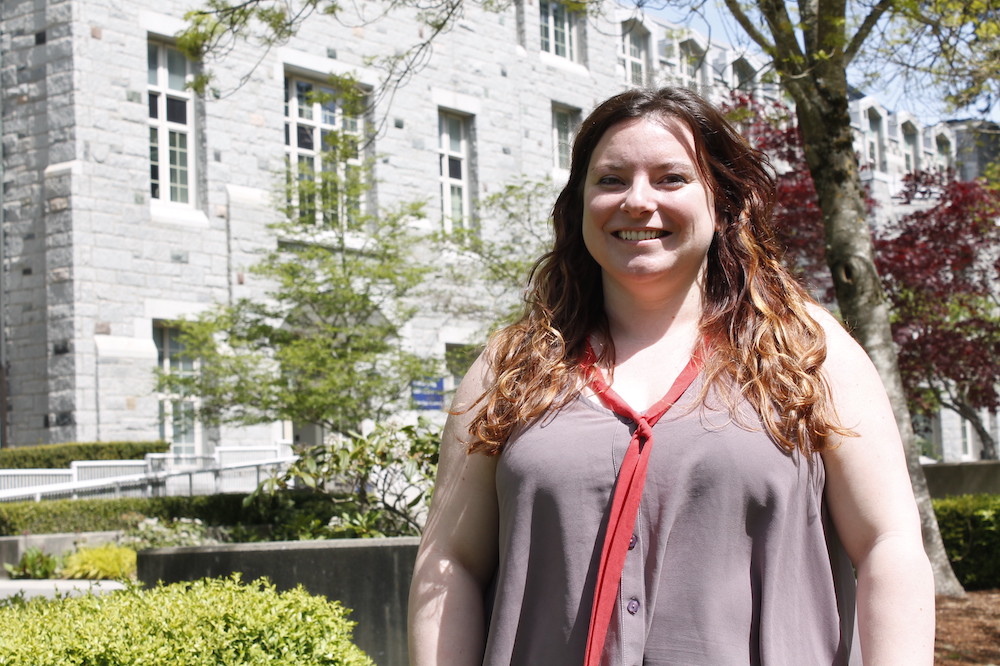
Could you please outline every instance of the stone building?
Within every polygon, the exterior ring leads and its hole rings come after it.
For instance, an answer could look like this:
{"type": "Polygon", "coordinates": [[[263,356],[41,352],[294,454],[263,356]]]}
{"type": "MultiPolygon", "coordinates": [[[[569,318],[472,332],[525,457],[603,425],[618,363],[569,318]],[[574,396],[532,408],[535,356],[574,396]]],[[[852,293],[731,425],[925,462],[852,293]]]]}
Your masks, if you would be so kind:
{"type": "MultiPolygon", "coordinates": [[[[0,394],[3,446],[22,446],[48,442],[167,438],[181,454],[207,454],[218,444],[268,444],[290,437],[288,425],[205,429],[191,417],[192,404],[155,394],[153,370],[192,372],[178,359],[175,333],[166,322],[261,290],[247,270],[259,249],[276,244],[267,225],[277,219],[275,194],[286,164],[311,163],[324,131],[349,131],[358,120],[311,96],[335,76],[352,75],[371,96],[366,121],[379,128],[368,151],[377,158],[368,203],[380,206],[428,198],[430,215],[418,224],[435,228],[466,224],[481,199],[516,177],[564,179],[573,129],[596,102],[631,85],[683,84],[718,98],[736,88],[766,97],[780,94],[763,62],[685,29],[610,4],[599,14],[578,17],[553,0],[518,0],[494,12],[468,4],[452,29],[438,36],[402,86],[382,96],[383,72],[372,59],[397,55],[425,39],[427,28],[405,11],[383,16],[311,16],[289,42],[266,49],[237,41],[221,62],[208,63],[215,78],[208,94],[194,94],[186,85],[204,66],[187,60],[174,46],[188,0],[4,0],[0,28],[0,111],[2,115],[2,283],[0,287],[0,394]]],[[[886,198],[905,170],[953,160],[954,127],[923,127],[916,118],[890,113],[871,98],[859,98],[852,106],[860,151],[886,198]]],[[[471,343],[482,322],[424,317],[410,328],[412,346],[422,353],[442,357],[447,345],[471,343]]]]}

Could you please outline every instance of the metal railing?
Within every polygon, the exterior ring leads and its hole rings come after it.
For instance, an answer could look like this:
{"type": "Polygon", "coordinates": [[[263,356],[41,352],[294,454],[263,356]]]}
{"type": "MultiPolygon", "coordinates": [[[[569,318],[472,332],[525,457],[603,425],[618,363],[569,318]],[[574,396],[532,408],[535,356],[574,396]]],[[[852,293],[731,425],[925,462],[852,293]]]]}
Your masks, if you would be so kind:
{"type": "Polygon", "coordinates": [[[142,497],[250,492],[259,486],[263,480],[280,472],[297,459],[296,455],[286,457],[183,470],[155,471],[79,481],[49,483],[28,488],[12,488],[0,490],[0,502],[23,501],[39,501],[46,499],[112,498],[125,497],[142,497]]]}

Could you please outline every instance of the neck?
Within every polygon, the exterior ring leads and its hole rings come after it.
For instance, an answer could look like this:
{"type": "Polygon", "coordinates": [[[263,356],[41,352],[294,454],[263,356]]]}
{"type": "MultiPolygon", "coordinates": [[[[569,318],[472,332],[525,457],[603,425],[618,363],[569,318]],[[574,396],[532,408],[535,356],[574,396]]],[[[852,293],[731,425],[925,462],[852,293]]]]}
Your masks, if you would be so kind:
{"type": "Polygon", "coordinates": [[[665,345],[688,350],[697,338],[702,309],[702,286],[699,282],[682,291],[644,292],[619,290],[615,285],[605,284],[605,308],[617,359],[622,360],[641,350],[655,348],[665,345]]]}

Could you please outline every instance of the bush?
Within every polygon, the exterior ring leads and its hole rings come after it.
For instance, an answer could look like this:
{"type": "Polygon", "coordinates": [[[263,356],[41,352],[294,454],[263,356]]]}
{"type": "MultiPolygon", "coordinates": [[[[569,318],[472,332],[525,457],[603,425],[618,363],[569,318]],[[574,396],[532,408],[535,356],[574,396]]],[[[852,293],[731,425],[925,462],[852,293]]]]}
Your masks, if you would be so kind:
{"type": "Polygon", "coordinates": [[[143,459],[147,453],[166,453],[169,449],[169,443],[162,441],[145,441],[135,442],[121,441],[112,442],[70,443],[19,447],[0,449],[0,468],[17,469],[50,468],[68,468],[71,462],[82,460],[128,460],[143,459]]]}
{"type": "MultiPolygon", "coordinates": [[[[201,546],[218,544],[219,540],[209,535],[209,530],[201,520],[194,518],[175,518],[163,521],[157,518],[146,518],[140,517],[139,521],[125,532],[119,540],[119,545],[130,547],[136,551],[153,548],[201,546]]],[[[229,531],[222,528],[216,528],[224,533],[229,531]]]]}
{"type": "Polygon", "coordinates": [[[53,600],[38,598],[27,601],[16,598],[0,609],[0,652],[2,663],[12,666],[63,666],[109,664],[124,666],[209,666],[253,664],[372,666],[372,662],[351,641],[352,622],[346,620],[346,612],[339,604],[307,593],[300,587],[280,594],[266,580],[244,585],[236,575],[229,579],[209,579],[145,589],[137,586],[99,596],[88,595],[53,600]]]}
{"type": "Polygon", "coordinates": [[[84,547],[77,550],[66,557],[64,565],[60,571],[61,577],[69,579],[113,580],[126,580],[135,578],[137,566],[137,552],[131,548],[109,543],[94,547],[84,547]]]}
{"type": "Polygon", "coordinates": [[[133,527],[143,517],[155,517],[165,521],[177,518],[197,518],[210,525],[234,525],[242,523],[254,523],[262,518],[254,507],[244,507],[244,494],[223,494],[207,496],[103,499],[49,500],[41,502],[0,503],[0,536],[13,536],[28,533],[33,534],[90,531],[123,530],[133,527]]]}
{"type": "Polygon", "coordinates": [[[32,546],[25,551],[17,565],[13,565],[4,562],[4,567],[11,579],[49,579],[54,577],[56,572],[60,567],[60,559],[53,555],[43,552],[40,548],[32,546]]]}
{"type": "Polygon", "coordinates": [[[957,578],[967,590],[1000,588],[1000,495],[965,495],[933,500],[934,507],[945,548],[957,578]]]}

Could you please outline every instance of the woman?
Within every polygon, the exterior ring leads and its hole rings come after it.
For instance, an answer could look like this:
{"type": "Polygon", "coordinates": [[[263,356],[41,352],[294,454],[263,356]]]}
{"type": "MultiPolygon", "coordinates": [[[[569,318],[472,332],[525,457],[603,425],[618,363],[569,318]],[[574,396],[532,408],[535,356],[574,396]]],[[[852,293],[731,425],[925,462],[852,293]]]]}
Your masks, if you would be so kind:
{"type": "Polygon", "coordinates": [[[582,125],[574,146],[570,178],[554,206],[555,243],[536,268],[524,317],[495,336],[460,386],[443,439],[438,481],[410,592],[411,661],[415,664],[684,664],[860,664],[857,638],[866,664],[931,664],[933,640],[933,586],[900,442],[885,392],[868,358],[831,316],[818,307],[779,264],[769,228],[775,189],[766,159],[751,148],[711,105],[687,90],[623,92],[600,105],[582,125]]]}

